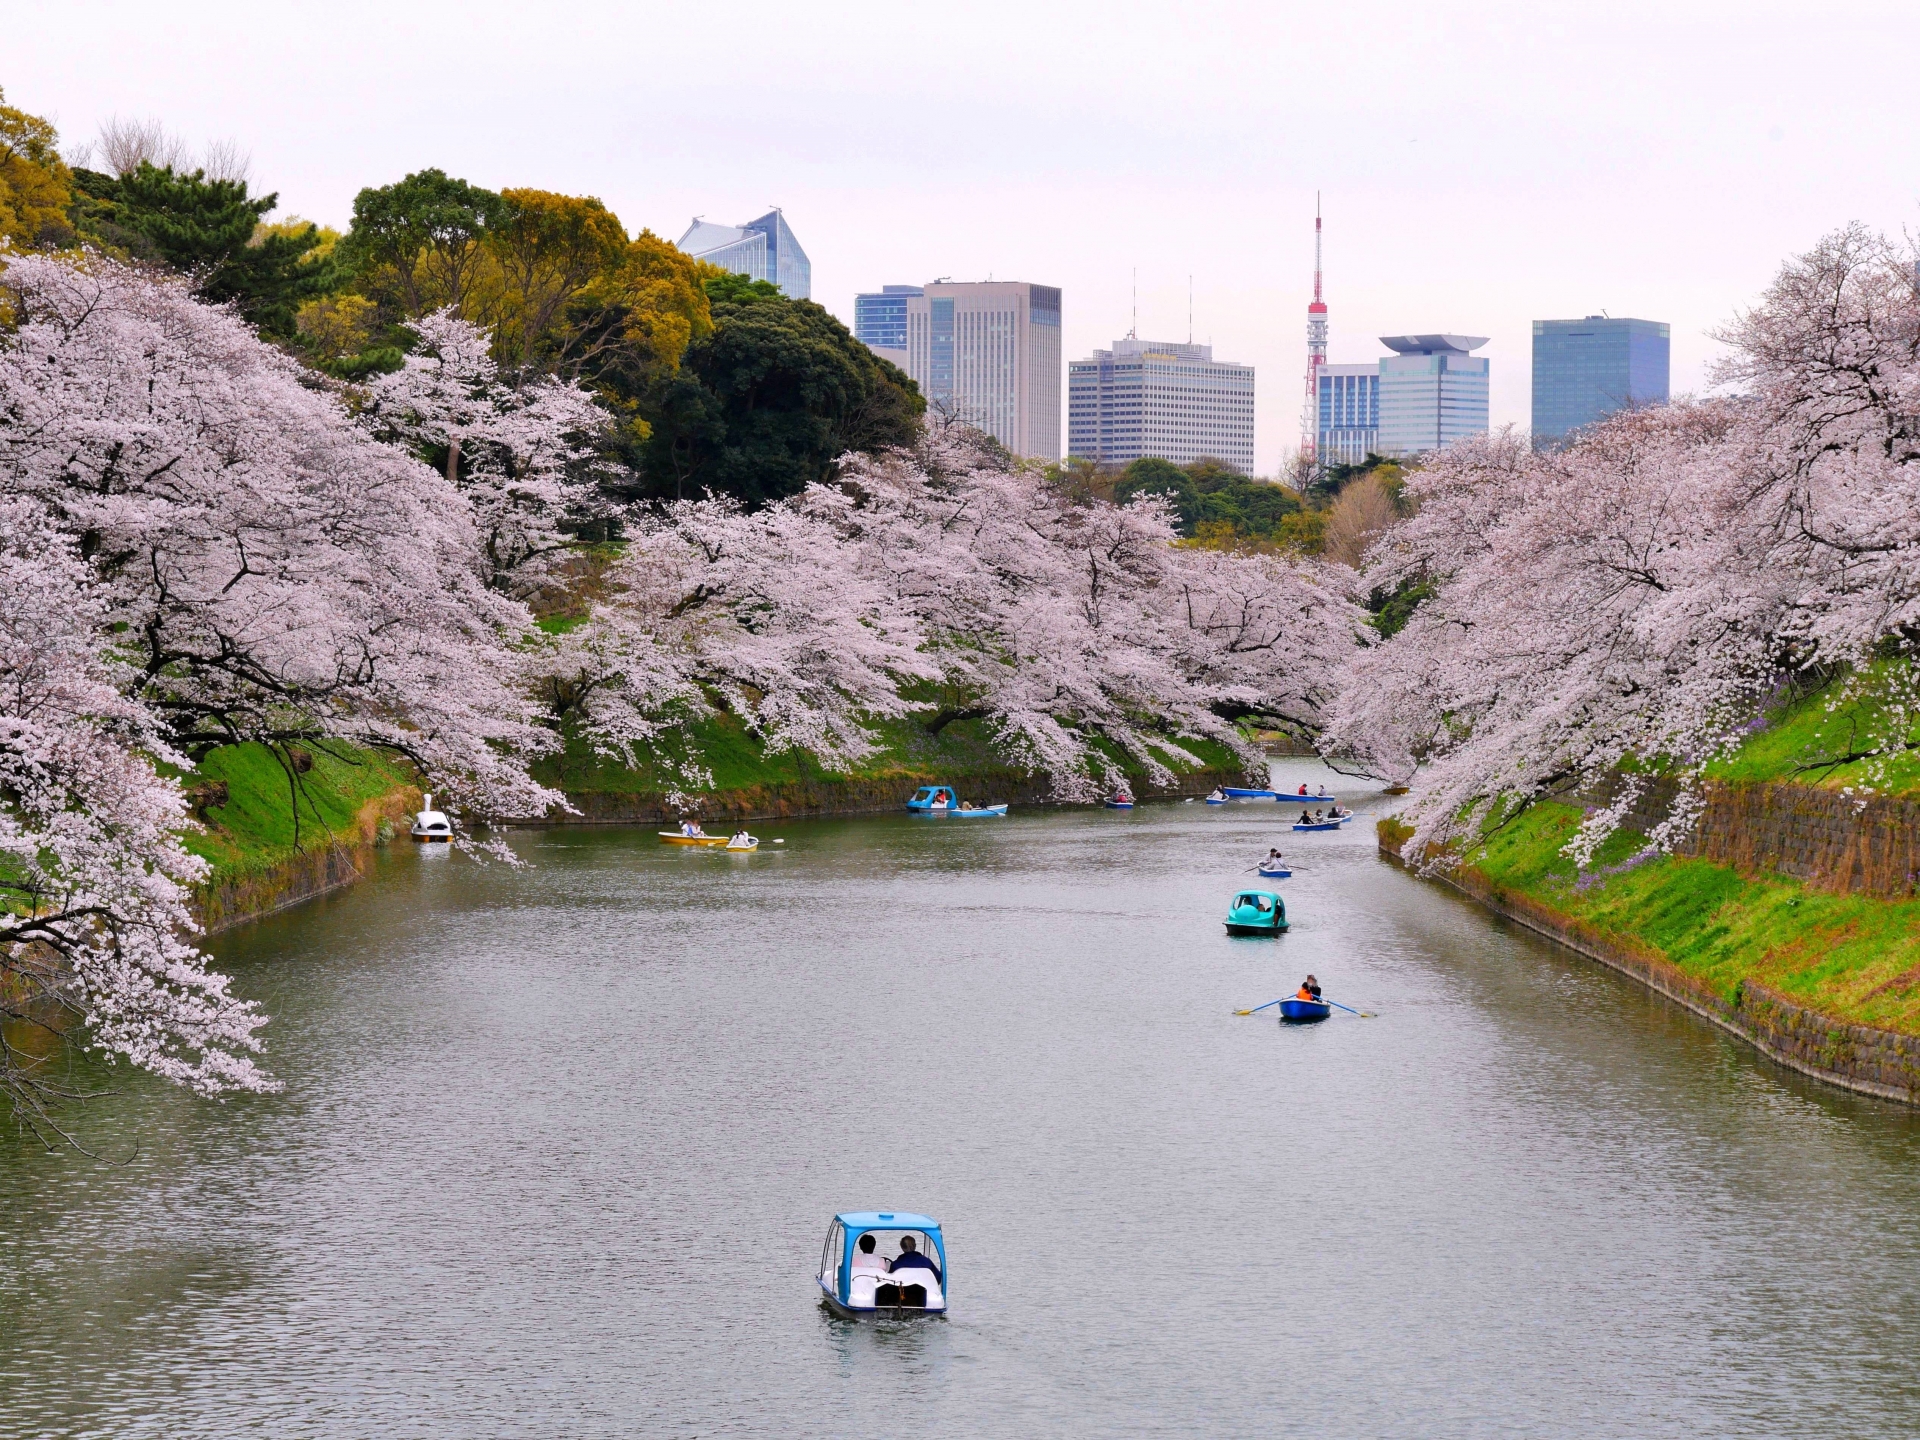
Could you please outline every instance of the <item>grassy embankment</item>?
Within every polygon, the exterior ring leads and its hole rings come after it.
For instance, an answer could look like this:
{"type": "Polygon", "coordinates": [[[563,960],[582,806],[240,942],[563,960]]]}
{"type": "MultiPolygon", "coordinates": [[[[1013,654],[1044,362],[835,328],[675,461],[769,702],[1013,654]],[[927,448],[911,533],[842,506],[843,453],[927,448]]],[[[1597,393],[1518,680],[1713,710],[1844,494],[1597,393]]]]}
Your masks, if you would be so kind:
{"type": "MultiPolygon", "coordinates": [[[[802,751],[769,755],[734,715],[714,714],[693,727],[701,764],[711,773],[711,784],[689,788],[670,766],[655,762],[631,768],[597,755],[579,742],[535,768],[536,777],[571,794],[656,795],[680,789],[693,796],[762,795],[782,789],[853,782],[939,780],[959,786],[967,799],[978,802],[1006,799],[1005,789],[1031,784],[1031,779],[1009,765],[994,748],[986,721],[958,720],[934,735],[913,719],[882,722],[874,727],[882,746],[877,753],[845,770],[830,770],[802,751]]],[[[1239,771],[1239,764],[1226,747],[1210,741],[1182,740],[1180,745],[1203,760],[1203,768],[1239,771]]],[[[1144,781],[1142,766],[1110,749],[1107,756],[1139,784],[1144,781]]],[[[1165,757],[1176,771],[1194,768],[1165,757]]]]}
{"type": "MultiPolygon", "coordinates": [[[[1518,893],[1577,920],[1599,937],[1633,948],[1651,949],[1728,1000],[1742,981],[1756,981],[1830,1017],[1905,1033],[1920,1033],[1920,900],[1890,900],[1826,893],[1785,877],[1743,878],[1732,870],[1706,861],[1665,857],[1629,865],[1644,846],[1644,837],[1626,830],[1614,835],[1585,876],[1560,852],[1584,818],[1578,806],[1543,802],[1488,835],[1468,863],[1494,888],[1518,893]]],[[[1846,754],[1860,717],[1857,704],[1830,706],[1828,694],[1815,694],[1785,707],[1730,760],[1714,768],[1714,778],[1734,784],[1786,781],[1840,789],[1869,780],[1865,761],[1827,767],[1825,759],[1846,754]]],[[[1878,793],[1920,792],[1920,751],[1886,764],[1873,787],[1878,793]]]]}
{"type": "Polygon", "coordinates": [[[375,836],[369,809],[401,793],[413,794],[414,779],[406,766],[375,753],[342,749],[339,754],[311,748],[312,769],[293,776],[265,746],[251,744],[216,748],[183,780],[192,789],[225,784],[226,802],[202,806],[205,828],[186,833],[186,848],[212,862],[214,884],[265,875],[301,854],[324,849],[337,842],[362,843],[375,836]]]}

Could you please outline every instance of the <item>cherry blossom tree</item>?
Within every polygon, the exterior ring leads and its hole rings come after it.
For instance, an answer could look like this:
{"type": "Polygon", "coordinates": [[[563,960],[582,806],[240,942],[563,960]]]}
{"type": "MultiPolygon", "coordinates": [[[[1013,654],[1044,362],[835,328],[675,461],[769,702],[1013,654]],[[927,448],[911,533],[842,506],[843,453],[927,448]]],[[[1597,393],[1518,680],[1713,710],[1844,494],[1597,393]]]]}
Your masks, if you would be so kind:
{"type": "Polygon", "coordinates": [[[846,520],[875,571],[882,570],[925,630],[927,652],[940,668],[940,702],[929,723],[936,730],[962,717],[988,720],[1004,752],[1017,764],[1048,777],[1063,798],[1091,798],[1117,775],[1115,754],[1129,755],[1157,783],[1171,778],[1170,762],[1195,758],[1178,743],[1182,736],[1220,740],[1257,766],[1260,758],[1231,722],[1255,711],[1316,728],[1335,665],[1359,642],[1361,612],[1338,590],[1324,566],[1176,547],[1171,511],[1161,497],[1142,496],[1125,506],[1078,502],[1050,486],[1038,469],[1012,464],[977,432],[951,425],[929,430],[918,453],[843,460],[843,479],[862,499],[846,520]]]}
{"type": "Polygon", "coordinates": [[[446,479],[467,497],[479,535],[488,585],[517,598],[530,599],[560,580],[561,563],[574,547],[564,525],[596,517],[601,510],[594,483],[598,440],[610,418],[576,383],[537,375],[509,385],[491,355],[487,332],[443,309],[412,323],[420,342],[398,371],[367,383],[361,421],[376,438],[440,460],[446,479]]]}
{"type": "Polygon", "coordinates": [[[0,498],[0,832],[0,1013],[14,1028],[0,1034],[0,1092],[43,1139],[63,1133],[57,1108],[83,1093],[35,1054],[21,1032],[74,1031],[86,1045],[208,1095],[278,1088],[256,1065],[264,1016],[254,1004],[235,999],[193,944],[187,889],[207,868],[182,847],[177,834],[188,821],[179,785],[156,775],[153,759],[181,765],[155,715],[127,693],[127,666],[99,649],[108,611],[75,547],[34,501],[18,496],[0,498]]]}
{"type": "Polygon", "coordinates": [[[668,730],[716,705],[737,715],[771,753],[802,749],[828,768],[841,768],[874,752],[871,721],[908,713],[899,684],[935,673],[919,652],[919,626],[843,537],[841,523],[851,503],[843,493],[818,487],[803,496],[748,514],[731,498],[678,502],[631,519],[627,549],[605,577],[606,597],[588,624],[553,642],[533,663],[544,673],[543,689],[597,747],[631,761],[638,747],[659,745],[668,730]]]}
{"type": "Polygon", "coordinates": [[[220,743],[342,740],[408,755],[456,809],[496,817],[543,813],[561,797],[530,780],[526,764],[553,743],[522,687],[517,650],[532,622],[524,606],[488,587],[492,566],[466,497],[431,468],[366,434],[323,383],[265,344],[232,314],[192,299],[183,286],[92,256],[74,262],[15,255],[0,278],[18,323],[0,350],[0,495],[34,500],[85,560],[139,699],[160,719],[170,743],[192,756],[220,743]]]}
{"type": "Polygon", "coordinates": [[[1920,462],[1920,307],[1912,255],[1857,229],[1842,232],[1788,265],[1758,305],[1725,333],[1735,352],[1720,376],[1744,394],[1616,415],[1561,452],[1537,455],[1511,434],[1452,447],[1411,477],[1419,514],[1374,543],[1366,580],[1386,588],[1416,578],[1435,591],[1398,637],[1352,662],[1324,748],[1398,780],[1425,766],[1410,853],[1431,854],[1543,795],[1610,788],[1617,798],[1592,813],[1570,851],[1585,864],[1656,773],[1678,784],[1679,800],[1650,840],[1668,847],[1691,829],[1705,767],[1742,741],[1770,694],[1792,677],[1846,672],[1848,685],[1885,688],[1851,758],[1873,759],[1911,745],[1920,702],[1910,651],[1920,631],[1920,524],[1912,503],[1920,462]]]}

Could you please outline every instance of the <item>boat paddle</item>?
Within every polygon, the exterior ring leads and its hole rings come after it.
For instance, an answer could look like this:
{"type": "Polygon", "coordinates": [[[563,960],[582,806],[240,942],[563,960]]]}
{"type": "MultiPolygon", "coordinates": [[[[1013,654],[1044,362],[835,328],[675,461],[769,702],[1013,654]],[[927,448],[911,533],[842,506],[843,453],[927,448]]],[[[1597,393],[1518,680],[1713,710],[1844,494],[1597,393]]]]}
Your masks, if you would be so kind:
{"type": "MultiPolygon", "coordinates": [[[[1297,996],[1286,996],[1259,1006],[1232,1012],[1235,1016],[1247,1016],[1282,1003],[1286,1000],[1298,998],[1297,996]]],[[[1361,1018],[1379,1018],[1375,1012],[1365,1012],[1322,998],[1316,1003],[1323,1003],[1356,1015],[1361,1018]]]]}

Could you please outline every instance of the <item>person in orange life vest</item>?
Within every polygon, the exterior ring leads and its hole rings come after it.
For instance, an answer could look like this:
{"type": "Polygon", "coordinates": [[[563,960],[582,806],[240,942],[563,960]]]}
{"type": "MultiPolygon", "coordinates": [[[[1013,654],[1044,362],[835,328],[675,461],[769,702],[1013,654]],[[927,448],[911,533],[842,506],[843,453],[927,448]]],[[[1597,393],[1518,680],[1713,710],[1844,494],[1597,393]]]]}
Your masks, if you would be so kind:
{"type": "Polygon", "coordinates": [[[1295,998],[1303,1001],[1318,1002],[1321,997],[1321,988],[1314,976],[1309,974],[1297,993],[1295,998]]]}

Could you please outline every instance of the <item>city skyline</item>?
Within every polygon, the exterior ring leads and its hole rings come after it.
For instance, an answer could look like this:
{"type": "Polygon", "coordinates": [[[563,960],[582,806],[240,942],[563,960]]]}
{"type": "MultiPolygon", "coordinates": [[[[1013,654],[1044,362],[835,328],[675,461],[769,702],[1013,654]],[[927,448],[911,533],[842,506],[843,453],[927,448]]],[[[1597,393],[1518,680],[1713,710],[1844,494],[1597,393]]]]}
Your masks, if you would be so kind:
{"type": "MultiPolygon", "coordinates": [[[[10,16],[6,103],[52,117],[69,147],[89,142],[109,117],[156,117],[195,145],[236,136],[286,213],[344,226],[357,191],[430,166],[492,188],[519,186],[600,197],[629,229],[675,238],[695,213],[736,221],[780,204],[811,252],[813,298],[851,326],[855,295],[885,279],[1042,277],[1068,291],[1063,353],[1083,356],[1128,328],[1137,268],[1139,333],[1186,335],[1191,273],[1195,338],[1272,376],[1257,400],[1261,474],[1298,442],[1302,311],[1310,297],[1314,192],[1324,190],[1332,365],[1375,360],[1375,337],[1417,327],[1490,335],[1492,423],[1529,423],[1531,321],[1544,316],[1657,315],[1672,326],[1672,393],[1699,392],[1718,348],[1709,333],[1757,302],[1784,259],[1852,220],[1897,234],[1918,220],[1912,173],[1875,97],[1899,91],[1920,50],[1905,8],[1866,2],[1824,19],[1810,51],[1797,12],[1762,4],[1731,26],[1719,12],[1608,10],[1545,20],[1533,6],[1493,3],[1467,16],[1412,14],[1389,32],[1356,35],[1320,6],[1227,6],[1197,31],[1172,11],[1120,11],[1092,35],[1067,12],[992,5],[958,38],[929,16],[855,3],[820,17],[752,0],[727,23],[750,26],[763,42],[731,58],[728,86],[756,103],[718,107],[701,67],[658,67],[644,86],[584,86],[562,27],[525,27],[516,11],[484,1],[459,8],[424,3],[320,33],[273,14],[233,27],[211,12],[115,11],[116,45],[76,48],[59,7],[23,7],[10,16]],[[870,77],[921,47],[972,78],[955,100],[969,140],[931,164],[913,127],[879,125],[870,77]],[[466,78],[500,45],[511,44],[522,84],[567,97],[544,111],[488,104],[466,78]],[[367,35],[379,55],[430,42],[441,59],[396,92],[366,63],[367,35]],[[1381,102],[1381,96],[1427,89],[1437,72],[1451,77],[1444,115],[1381,102]],[[1204,106],[1114,107],[1114,90],[1207,96],[1204,106]],[[1029,39],[1013,53],[1000,40],[1011,28],[1029,39]]],[[[579,13],[609,51],[702,53],[718,32],[712,15],[587,5],[579,13]]]]}

